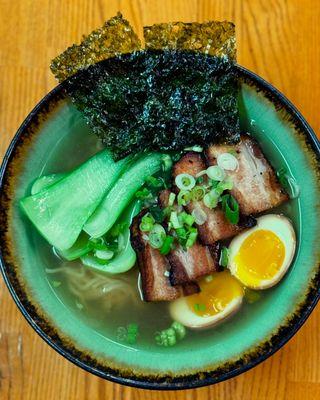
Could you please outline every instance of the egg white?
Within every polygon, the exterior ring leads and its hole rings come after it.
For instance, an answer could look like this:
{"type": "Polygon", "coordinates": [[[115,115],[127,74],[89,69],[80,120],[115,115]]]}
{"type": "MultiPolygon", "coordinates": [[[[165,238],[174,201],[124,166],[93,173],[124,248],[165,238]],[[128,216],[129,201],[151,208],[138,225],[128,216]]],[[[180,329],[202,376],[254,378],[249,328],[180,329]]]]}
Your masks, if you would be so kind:
{"type": "Polygon", "coordinates": [[[172,319],[191,329],[202,329],[211,327],[223,321],[227,318],[234,314],[241,307],[243,296],[237,296],[230,301],[222,311],[212,316],[208,316],[204,317],[198,315],[191,310],[188,305],[186,297],[179,298],[171,303],[170,304],[169,308],[172,319]]]}
{"type": "Polygon", "coordinates": [[[257,218],[257,224],[255,227],[251,228],[235,237],[231,242],[229,246],[229,262],[228,266],[232,275],[236,277],[244,285],[253,289],[267,289],[277,284],[282,278],[288,270],[294,257],[296,246],[296,237],[295,232],[291,223],[287,218],[282,215],[270,214],[257,218]],[[242,282],[237,273],[237,265],[235,261],[235,258],[239,251],[242,244],[246,238],[254,232],[259,230],[267,230],[271,231],[276,235],[277,235],[282,242],[285,248],[285,256],[281,267],[276,275],[269,279],[261,280],[258,285],[251,285],[246,282],[242,282]]]}

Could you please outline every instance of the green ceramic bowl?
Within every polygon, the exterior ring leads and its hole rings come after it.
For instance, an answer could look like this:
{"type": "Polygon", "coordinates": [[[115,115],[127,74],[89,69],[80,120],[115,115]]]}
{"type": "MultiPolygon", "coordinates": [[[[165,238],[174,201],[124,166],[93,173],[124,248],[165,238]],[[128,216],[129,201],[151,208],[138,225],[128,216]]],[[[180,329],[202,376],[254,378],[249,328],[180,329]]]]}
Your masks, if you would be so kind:
{"type": "Polygon", "coordinates": [[[96,139],[89,131],[78,113],[67,98],[61,85],[48,94],[27,117],[14,138],[6,154],[1,168],[0,219],[1,267],[4,278],[13,298],[26,319],[40,336],[58,352],[77,365],[101,377],[123,384],[152,389],[172,389],[191,388],[215,383],[232,377],[253,367],[274,353],[296,333],[317,303],[320,293],[320,249],[318,243],[320,235],[319,212],[320,208],[319,163],[319,143],[313,131],[292,104],[273,87],[254,74],[241,67],[236,67],[242,85],[241,100],[241,120],[243,127],[257,137],[264,151],[275,167],[286,166],[300,185],[301,191],[300,198],[289,203],[298,238],[298,247],[294,262],[289,272],[280,284],[266,293],[262,300],[252,305],[247,313],[242,313],[201,337],[191,347],[183,345],[171,348],[144,348],[138,351],[118,344],[103,336],[83,323],[81,319],[62,304],[50,287],[45,272],[45,262],[40,252],[41,239],[32,233],[18,207],[18,202],[30,188],[30,182],[43,173],[65,171],[89,156],[84,149],[90,148],[96,139]]]}

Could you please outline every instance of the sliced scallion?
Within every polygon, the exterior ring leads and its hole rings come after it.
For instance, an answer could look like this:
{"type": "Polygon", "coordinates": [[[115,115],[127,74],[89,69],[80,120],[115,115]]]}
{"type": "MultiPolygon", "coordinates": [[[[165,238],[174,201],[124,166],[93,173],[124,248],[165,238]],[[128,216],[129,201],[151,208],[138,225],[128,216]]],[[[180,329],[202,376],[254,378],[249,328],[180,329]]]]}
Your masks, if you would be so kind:
{"type": "Polygon", "coordinates": [[[176,186],[181,190],[191,190],[195,185],[195,179],[192,175],[184,173],[176,176],[175,181],[176,186]]]}
{"type": "Polygon", "coordinates": [[[176,234],[180,242],[183,241],[185,241],[187,238],[187,232],[185,228],[179,228],[177,229],[176,230],[176,234]]]}
{"type": "Polygon", "coordinates": [[[207,170],[201,170],[203,171],[199,171],[196,175],[196,178],[200,178],[207,174],[207,170]]]}
{"type": "Polygon", "coordinates": [[[223,153],[217,156],[217,163],[219,167],[225,170],[232,171],[236,171],[239,166],[239,164],[237,158],[233,155],[229,153],[223,153]]]}
{"type": "Polygon", "coordinates": [[[178,193],[177,201],[179,206],[185,206],[190,203],[191,197],[191,192],[187,190],[180,190],[179,195],[178,193]]]}
{"type": "Polygon", "coordinates": [[[168,205],[169,207],[173,206],[176,196],[176,194],[171,192],[169,196],[168,203],[168,205]]]}
{"type": "Polygon", "coordinates": [[[160,252],[162,255],[166,255],[170,252],[172,244],[173,244],[174,239],[173,237],[168,235],[165,239],[161,248],[160,247],[160,252]]]}
{"type": "Polygon", "coordinates": [[[203,201],[206,207],[207,207],[211,209],[215,208],[218,204],[220,194],[215,191],[215,189],[212,190],[204,196],[203,201]]]}
{"type": "Polygon", "coordinates": [[[192,216],[194,217],[194,220],[197,225],[202,225],[206,222],[207,218],[207,215],[203,209],[199,208],[195,208],[192,212],[192,216]]]}
{"type": "Polygon", "coordinates": [[[189,234],[188,238],[186,242],[186,248],[192,247],[195,243],[197,239],[198,233],[198,232],[196,229],[195,231],[191,231],[189,234]]]}
{"type": "Polygon", "coordinates": [[[180,221],[178,217],[178,215],[176,211],[172,211],[174,212],[171,212],[170,218],[170,222],[171,222],[173,228],[176,229],[180,228],[182,227],[182,223],[180,221]]]}
{"type": "Polygon", "coordinates": [[[180,323],[176,321],[174,321],[171,326],[174,330],[175,330],[176,334],[178,340],[182,340],[185,336],[186,334],[186,330],[184,326],[180,323]]]}
{"type": "Polygon", "coordinates": [[[164,243],[166,236],[166,232],[162,225],[158,224],[155,224],[149,234],[149,242],[151,246],[152,247],[158,249],[162,247],[164,243]]]}
{"type": "Polygon", "coordinates": [[[198,201],[202,200],[205,194],[205,188],[202,186],[197,185],[197,186],[194,187],[191,192],[191,199],[194,201],[198,201]]]}
{"type": "Polygon", "coordinates": [[[89,241],[91,244],[93,249],[96,250],[108,250],[108,246],[105,243],[104,239],[101,237],[97,238],[90,238],[89,241]]]}
{"type": "Polygon", "coordinates": [[[223,191],[227,190],[231,190],[233,187],[233,182],[232,178],[228,176],[226,179],[218,184],[216,189],[222,193],[223,191]]]}
{"type": "Polygon", "coordinates": [[[199,145],[193,145],[195,146],[185,148],[184,150],[187,151],[199,152],[199,153],[203,152],[203,147],[199,145]]]}
{"type": "Polygon", "coordinates": [[[114,256],[114,252],[110,250],[96,250],[95,253],[94,253],[97,258],[104,260],[110,260],[114,256]]]}
{"type": "Polygon", "coordinates": [[[222,208],[228,221],[233,224],[237,224],[239,221],[239,205],[236,200],[232,195],[228,194],[225,195],[221,197],[222,203],[222,208]]]}
{"type": "Polygon", "coordinates": [[[183,213],[179,214],[179,218],[182,223],[188,225],[188,226],[192,226],[195,221],[194,217],[192,215],[185,213],[187,212],[181,212],[183,213]]]}
{"type": "Polygon", "coordinates": [[[146,180],[147,185],[153,188],[159,188],[163,186],[163,182],[159,179],[155,177],[151,176],[149,176],[146,180]]]}
{"type": "Polygon", "coordinates": [[[151,231],[155,223],[155,220],[153,216],[149,213],[142,217],[141,222],[139,227],[142,232],[147,232],[151,231]]]}
{"type": "Polygon", "coordinates": [[[223,170],[220,166],[214,165],[216,166],[210,166],[206,171],[208,177],[216,181],[223,181],[226,175],[224,169],[223,170]]]}
{"type": "Polygon", "coordinates": [[[164,154],[166,155],[163,155],[162,159],[162,163],[163,171],[169,171],[171,169],[172,165],[172,159],[168,154],[164,154]]]}
{"type": "Polygon", "coordinates": [[[227,247],[223,247],[221,250],[219,262],[219,265],[225,268],[226,267],[227,267],[229,259],[229,249],[227,247]]]}
{"type": "Polygon", "coordinates": [[[150,190],[146,188],[144,188],[140,190],[135,193],[135,197],[141,200],[145,200],[151,198],[152,196],[152,194],[150,190]]]}

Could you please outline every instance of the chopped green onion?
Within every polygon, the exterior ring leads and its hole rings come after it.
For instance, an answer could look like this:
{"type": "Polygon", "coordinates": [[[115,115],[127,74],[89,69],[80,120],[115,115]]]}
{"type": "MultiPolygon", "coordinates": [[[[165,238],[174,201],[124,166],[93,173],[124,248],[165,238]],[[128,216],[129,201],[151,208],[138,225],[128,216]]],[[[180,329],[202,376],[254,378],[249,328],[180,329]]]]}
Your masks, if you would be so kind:
{"type": "Polygon", "coordinates": [[[142,200],[148,199],[152,197],[152,194],[150,190],[146,188],[142,188],[144,189],[138,191],[135,193],[135,197],[142,200]]]}
{"type": "Polygon", "coordinates": [[[176,186],[181,190],[191,190],[195,185],[195,179],[192,175],[184,173],[176,176],[175,181],[176,186]]]}
{"type": "Polygon", "coordinates": [[[205,281],[209,283],[210,282],[213,280],[213,276],[212,275],[208,275],[204,278],[205,280],[205,281]]]}
{"type": "Polygon", "coordinates": [[[176,233],[179,240],[180,241],[184,242],[187,238],[187,232],[185,228],[178,228],[177,230],[176,228],[176,233]]]}
{"type": "Polygon", "coordinates": [[[201,184],[205,181],[204,180],[203,176],[200,176],[196,178],[196,183],[201,184]]]}
{"type": "Polygon", "coordinates": [[[220,194],[215,191],[215,189],[212,190],[204,196],[203,201],[206,207],[210,208],[211,209],[215,208],[217,206],[220,194]]]}
{"type": "Polygon", "coordinates": [[[171,222],[173,228],[176,229],[181,228],[182,226],[182,224],[180,222],[176,211],[172,211],[174,212],[171,212],[170,218],[170,222],[171,222]]]}
{"type": "Polygon", "coordinates": [[[173,322],[169,328],[155,333],[155,340],[158,345],[161,346],[167,347],[175,345],[178,341],[183,339],[186,335],[186,331],[185,327],[181,324],[177,322],[173,322]]]}
{"type": "Polygon", "coordinates": [[[145,223],[141,222],[139,226],[139,227],[142,232],[147,232],[151,231],[152,227],[153,229],[154,224],[152,223],[145,223]]]}
{"type": "Polygon", "coordinates": [[[225,268],[226,267],[227,267],[229,260],[229,249],[227,247],[223,247],[221,250],[219,262],[219,265],[225,268]]]}
{"type": "Polygon", "coordinates": [[[114,256],[114,252],[109,250],[96,250],[94,253],[95,256],[100,259],[105,260],[110,260],[114,256]]]}
{"type": "Polygon", "coordinates": [[[300,193],[300,187],[292,176],[291,177],[286,169],[287,168],[282,167],[281,169],[277,171],[277,176],[279,181],[281,185],[286,191],[289,195],[290,199],[293,199],[298,197],[300,193]]]}
{"type": "Polygon", "coordinates": [[[185,148],[184,150],[187,151],[199,152],[199,153],[203,152],[203,147],[199,145],[193,145],[195,146],[185,148]]]}
{"type": "Polygon", "coordinates": [[[205,188],[202,186],[197,185],[197,186],[194,187],[191,192],[191,199],[194,201],[198,201],[202,200],[205,194],[205,188]]]}
{"type": "Polygon", "coordinates": [[[289,195],[290,199],[294,199],[298,197],[299,197],[300,193],[300,186],[299,186],[294,178],[290,176],[287,176],[287,179],[288,187],[287,191],[289,195]]]}
{"type": "Polygon", "coordinates": [[[177,199],[178,205],[184,206],[188,204],[189,203],[191,199],[191,195],[190,191],[186,190],[181,190],[178,195],[177,199]]]}
{"type": "Polygon", "coordinates": [[[222,195],[221,201],[222,199],[222,208],[228,221],[233,224],[237,224],[239,221],[239,205],[236,200],[232,195],[228,194],[223,196],[222,195]]]}
{"type": "Polygon", "coordinates": [[[186,245],[187,248],[192,247],[196,241],[197,239],[198,233],[197,231],[195,232],[190,232],[190,233],[187,240],[186,245]]]}
{"type": "Polygon", "coordinates": [[[108,246],[105,243],[104,239],[101,237],[97,238],[90,238],[89,241],[92,245],[93,249],[98,250],[108,250],[108,246]]]}
{"type": "Polygon", "coordinates": [[[221,182],[216,180],[210,179],[208,181],[208,187],[210,187],[212,189],[218,188],[217,187],[219,184],[221,182]]]}
{"type": "Polygon", "coordinates": [[[207,174],[209,178],[214,179],[212,180],[220,181],[224,180],[224,179],[226,175],[224,169],[216,165],[214,166],[210,166],[206,171],[207,174]]]}
{"type": "Polygon", "coordinates": [[[162,225],[158,224],[155,224],[149,234],[149,242],[151,246],[152,247],[158,249],[162,247],[164,243],[166,236],[166,232],[162,225]]]}
{"type": "Polygon", "coordinates": [[[207,215],[203,209],[199,208],[195,208],[192,212],[192,216],[194,217],[194,220],[197,225],[202,225],[206,222],[207,218],[207,215]]]}
{"type": "Polygon", "coordinates": [[[132,323],[128,325],[127,328],[128,333],[133,333],[137,334],[138,332],[138,325],[134,323],[132,323]]]}
{"type": "Polygon", "coordinates": [[[139,227],[142,232],[147,232],[151,231],[154,225],[155,221],[154,217],[149,213],[147,213],[142,217],[141,222],[139,227]]]}
{"type": "Polygon", "coordinates": [[[135,344],[137,339],[138,333],[138,325],[136,324],[130,324],[126,327],[128,328],[122,327],[118,327],[117,330],[117,338],[118,340],[127,342],[129,344],[135,344]]]}
{"type": "Polygon", "coordinates": [[[161,179],[151,176],[149,176],[146,180],[146,182],[150,187],[155,188],[161,188],[163,185],[163,181],[161,179]]]}
{"type": "Polygon", "coordinates": [[[173,328],[175,332],[178,340],[182,340],[185,336],[186,334],[186,330],[184,326],[181,323],[174,321],[171,326],[172,330],[173,328]]]}
{"type": "Polygon", "coordinates": [[[169,171],[172,167],[172,157],[171,159],[170,155],[166,154],[162,156],[163,170],[164,171],[169,171]]]}
{"type": "Polygon", "coordinates": [[[166,237],[161,248],[160,247],[160,252],[162,255],[166,255],[170,252],[172,244],[173,244],[174,238],[171,236],[166,236],[166,237]]]}
{"type": "Polygon", "coordinates": [[[205,311],[206,309],[206,308],[205,304],[200,303],[196,303],[195,305],[194,303],[194,307],[195,311],[205,311]]]}
{"type": "Polygon", "coordinates": [[[182,221],[182,223],[188,225],[188,226],[192,226],[195,221],[194,217],[191,215],[185,212],[183,212],[179,214],[180,221],[182,221]]]}
{"type": "Polygon", "coordinates": [[[237,158],[233,155],[228,152],[229,153],[223,153],[217,156],[217,163],[219,167],[225,170],[232,171],[236,171],[239,166],[239,164],[237,158]]]}
{"type": "Polygon", "coordinates": [[[203,171],[199,171],[196,175],[196,178],[200,178],[207,174],[207,170],[201,170],[203,171]]]}
{"type": "Polygon", "coordinates": [[[168,206],[173,206],[176,196],[176,194],[171,192],[169,196],[168,202],[168,206]]]}
{"type": "Polygon", "coordinates": [[[52,281],[52,286],[55,288],[59,288],[57,287],[61,286],[62,283],[59,281],[52,281]]]}
{"type": "Polygon", "coordinates": [[[222,194],[224,190],[231,190],[233,187],[233,182],[232,178],[228,176],[225,180],[219,183],[216,188],[217,191],[221,192],[221,194],[222,194]]]}

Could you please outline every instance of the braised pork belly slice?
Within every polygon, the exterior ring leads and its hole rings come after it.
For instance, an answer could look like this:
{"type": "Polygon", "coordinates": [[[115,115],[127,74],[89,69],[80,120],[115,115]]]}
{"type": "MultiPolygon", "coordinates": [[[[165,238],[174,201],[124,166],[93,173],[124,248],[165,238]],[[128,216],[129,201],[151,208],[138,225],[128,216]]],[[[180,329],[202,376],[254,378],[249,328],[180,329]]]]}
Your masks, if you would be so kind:
{"type": "MultiPolygon", "coordinates": [[[[214,245],[217,241],[231,238],[244,229],[254,226],[256,223],[254,218],[240,216],[240,220],[237,225],[231,224],[226,218],[220,206],[213,209],[206,207],[202,201],[195,202],[193,201],[184,207],[190,213],[195,210],[201,210],[205,212],[207,219],[203,225],[197,225],[200,241],[206,245],[214,245]]],[[[201,155],[198,153],[191,152],[184,155],[173,167],[173,178],[182,173],[187,173],[195,177],[199,172],[205,170],[207,167],[201,155]]]]}
{"type": "MultiPolygon", "coordinates": [[[[218,244],[214,244],[212,250],[197,241],[190,247],[185,249],[180,245],[178,245],[168,253],[166,257],[170,264],[170,282],[175,285],[190,283],[203,276],[219,270],[218,257],[218,244]]],[[[163,208],[167,207],[170,193],[170,190],[163,190],[159,195],[158,202],[160,207],[163,208]]]]}
{"type": "Polygon", "coordinates": [[[279,205],[288,200],[288,196],[280,185],[273,169],[264,156],[256,141],[247,135],[242,135],[240,143],[232,146],[228,145],[211,145],[206,151],[207,160],[209,165],[216,165],[218,156],[231,151],[236,151],[239,165],[238,169],[234,171],[228,171],[228,175],[230,175],[233,181],[233,188],[230,192],[235,198],[239,204],[240,208],[242,214],[247,215],[259,213],[270,209],[279,205]]]}
{"type": "Polygon", "coordinates": [[[182,286],[172,286],[169,279],[169,275],[170,265],[165,256],[161,255],[158,249],[152,248],[144,236],[145,235],[139,228],[139,227],[143,213],[135,217],[131,226],[131,242],[133,247],[136,252],[141,276],[141,287],[143,294],[144,301],[171,301],[183,296],[194,294],[200,291],[199,287],[196,283],[192,282],[182,286]]]}

